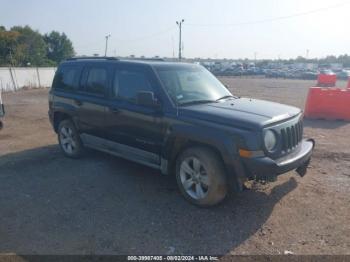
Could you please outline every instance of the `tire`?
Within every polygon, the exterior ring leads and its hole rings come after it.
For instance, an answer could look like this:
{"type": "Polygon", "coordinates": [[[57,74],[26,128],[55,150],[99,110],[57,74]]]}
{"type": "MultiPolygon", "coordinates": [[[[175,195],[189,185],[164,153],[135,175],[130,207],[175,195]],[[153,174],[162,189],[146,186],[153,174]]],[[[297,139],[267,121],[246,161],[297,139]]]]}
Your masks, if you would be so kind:
{"type": "Polygon", "coordinates": [[[59,123],[58,132],[58,139],[60,147],[65,156],[69,157],[70,158],[79,158],[83,153],[84,149],[78,132],[74,124],[71,120],[67,119],[65,120],[64,120],[59,123]]]}
{"type": "Polygon", "coordinates": [[[178,186],[184,198],[193,204],[202,207],[207,207],[216,205],[223,201],[227,195],[228,189],[227,180],[223,164],[217,154],[207,148],[199,147],[193,147],[195,148],[190,148],[183,152],[178,158],[176,162],[176,178],[178,186]]]}

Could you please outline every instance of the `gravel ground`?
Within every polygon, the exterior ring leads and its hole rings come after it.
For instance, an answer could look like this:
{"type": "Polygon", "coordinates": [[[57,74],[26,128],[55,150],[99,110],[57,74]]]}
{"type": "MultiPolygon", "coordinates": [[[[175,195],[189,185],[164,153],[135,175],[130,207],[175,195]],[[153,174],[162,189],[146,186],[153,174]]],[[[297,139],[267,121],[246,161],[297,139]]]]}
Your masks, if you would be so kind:
{"type": "MultiPolygon", "coordinates": [[[[3,95],[7,111],[4,129],[0,133],[0,253],[33,254],[211,254],[219,255],[230,254],[283,254],[286,250],[298,254],[350,254],[350,145],[350,123],[336,121],[308,120],[305,124],[305,136],[316,138],[317,145],[308,174],[302,179],[293,172],[279,177],[278,181],[264,185],[251,183],[250,189],[230,198],[220,206],[209,209],[198,208],[186,202],[180,195],[172,179],[146,167],[98,152],[89,152],[84,158],[77,160],[67,159],[60,153],[55,135],[50,127],[47,115],[47,90],[27,90],[3,95]]],[[[221,78],[235,94],[285,103],[303,108],[307,93],[307,88],[312,85],[312,81],[230,78],[221,78]]]]}

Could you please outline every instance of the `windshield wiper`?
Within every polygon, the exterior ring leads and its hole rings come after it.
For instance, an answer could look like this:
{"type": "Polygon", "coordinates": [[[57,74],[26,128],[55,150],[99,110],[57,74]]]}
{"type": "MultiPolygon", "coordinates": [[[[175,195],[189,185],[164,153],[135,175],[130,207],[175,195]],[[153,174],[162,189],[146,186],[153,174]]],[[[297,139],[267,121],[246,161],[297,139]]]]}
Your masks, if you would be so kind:
{"type": "Polygon", "coordinates": [[[232,95],[226,95],[216,100],[217,101],[218,101],[228,98],[236,98],[232,95]]]}
{"type": "Polygon", "coordinates": [[[194,101],[182,102],[184,103],[179,103],[179,106],[188,105],[200,104],[209,103],[214,103],[217,101],[213,100],[192,100],[194,101]]]}

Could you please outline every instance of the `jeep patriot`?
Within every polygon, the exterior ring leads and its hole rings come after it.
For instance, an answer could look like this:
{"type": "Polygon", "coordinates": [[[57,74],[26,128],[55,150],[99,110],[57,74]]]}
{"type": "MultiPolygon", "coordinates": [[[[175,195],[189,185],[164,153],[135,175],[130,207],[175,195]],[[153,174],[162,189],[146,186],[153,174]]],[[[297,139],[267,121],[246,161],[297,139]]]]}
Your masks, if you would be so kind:
{"type": "Polygon", "coordinates": [[[235,96],[215,77],[203,67],[192,64],[145,60],[122,60],[107,57],[87,58],[72,58],[62,62],[59,66],[49,93],[49,117],[54,130],[57,134],[61,150],[67,157],[76,158],[81,156],[85,148],[91,148],[112,154],[159,170],[163,174],[175,175],[180,192],[190,202],[199,206],[211,206],[222,202],[230,191],[242,191],[245,181],[256,179],[261,180],[273,180],[279,175],[294,170],[304,177],[314,148],[314,141],[310,139],[303,139],[303,114],[301,110],[294,107],[271,102],[235,96]]]}

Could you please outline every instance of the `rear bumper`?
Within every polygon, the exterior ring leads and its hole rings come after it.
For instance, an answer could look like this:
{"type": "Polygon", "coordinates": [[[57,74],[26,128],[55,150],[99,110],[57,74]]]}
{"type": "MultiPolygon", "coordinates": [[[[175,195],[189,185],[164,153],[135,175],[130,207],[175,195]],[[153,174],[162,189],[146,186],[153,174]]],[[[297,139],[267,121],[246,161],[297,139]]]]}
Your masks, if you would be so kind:
{"type": "Polygon", "coordinates": [[[310,139],[302,141],[298,149],[294,152],[282,158],[274,160],[268,157],[250,158],[243,159],[243,161],[250,174],[258,178],[261,177],[271,177],[283,174],[292,170],[296,169],[301,176],[305,175],[307,166],[309,164],[313,151],[315,144],[314,140],[310,139]]]}

